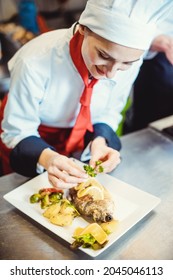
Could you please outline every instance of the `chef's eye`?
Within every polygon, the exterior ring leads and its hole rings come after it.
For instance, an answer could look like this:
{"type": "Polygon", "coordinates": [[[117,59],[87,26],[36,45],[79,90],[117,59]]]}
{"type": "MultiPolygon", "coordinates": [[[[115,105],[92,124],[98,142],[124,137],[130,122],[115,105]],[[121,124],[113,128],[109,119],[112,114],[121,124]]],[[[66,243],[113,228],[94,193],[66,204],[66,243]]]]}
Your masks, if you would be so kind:
{"type": "Polygon", "coordinates": [[[124,64],[128,66],[130,66],[134,63],[132,62],[125,62],[124,64]]]}
{"type": "Polygon", "coordinates": [[[99,56],[100,57],[104,59],[109,59],[109,56],[107,54],[100,52],[98,52],[99,56]]]}

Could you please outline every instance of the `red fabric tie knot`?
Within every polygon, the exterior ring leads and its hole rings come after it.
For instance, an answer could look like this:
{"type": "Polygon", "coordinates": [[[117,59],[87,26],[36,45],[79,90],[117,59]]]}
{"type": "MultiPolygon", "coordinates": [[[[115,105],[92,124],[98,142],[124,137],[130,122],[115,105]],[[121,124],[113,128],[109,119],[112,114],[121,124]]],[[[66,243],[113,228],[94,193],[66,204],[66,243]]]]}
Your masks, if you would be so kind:
{"type": "Polygon", "coordinates": [[[92,92],[92,88],[86,87],[84,90],[84,91],[80,99],[80,103],[84,106],[90,106],[92,92]]]}

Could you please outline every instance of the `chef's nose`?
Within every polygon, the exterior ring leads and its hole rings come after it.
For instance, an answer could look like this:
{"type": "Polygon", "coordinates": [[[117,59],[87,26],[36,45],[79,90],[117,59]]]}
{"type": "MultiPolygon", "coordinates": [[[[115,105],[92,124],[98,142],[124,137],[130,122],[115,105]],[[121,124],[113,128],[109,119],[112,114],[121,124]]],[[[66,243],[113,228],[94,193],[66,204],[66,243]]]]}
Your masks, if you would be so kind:
{"type": "Polygon", "coordinates": [[[107,65],[106,66],[105,73],[107,78],[113,78],[118,70],[120,69],[120,63],[118,62],[111,62],[107,65]]]}

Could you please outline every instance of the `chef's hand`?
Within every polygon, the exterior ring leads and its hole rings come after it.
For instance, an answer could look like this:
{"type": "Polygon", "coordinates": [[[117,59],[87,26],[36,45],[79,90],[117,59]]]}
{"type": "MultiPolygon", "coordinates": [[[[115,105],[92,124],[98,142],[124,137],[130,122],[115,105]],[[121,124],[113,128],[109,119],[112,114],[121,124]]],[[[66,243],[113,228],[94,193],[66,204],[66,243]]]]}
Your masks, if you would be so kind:
{"type": "Polygon", "coordinates": [[[44,167],[47,170],[48,174],[48,178],[50,182],[54,187],[62,189],[68,189],[75,186],[80,183],[85,181],[88,177],[83,168],[78,165],[71,159],[67,157],[49,149],[45,149],[41,154],[38,163],[44,167]]]}
{"type": "Polygon", "coordinates": [[[166,35],[163,34],[158,36],[154,39],[150,48],[150,50],[160,52],[164,52],[169,62],[173,65],[173,37],[166,35]]]}
{"type": "Polygon", "coordinates": [[[91,158],[89,163],[92,167],[96,167],[95,166],[96,161],[101,160],[102,162],[102,164],[101,164],[104,169],[104,172],[107,173],[112,171],[120,162],[120,153],[116,150],[107,146],[106,143],[105,139],[102,137],[98,137],[94,139],[91,145],[91,158]]]}

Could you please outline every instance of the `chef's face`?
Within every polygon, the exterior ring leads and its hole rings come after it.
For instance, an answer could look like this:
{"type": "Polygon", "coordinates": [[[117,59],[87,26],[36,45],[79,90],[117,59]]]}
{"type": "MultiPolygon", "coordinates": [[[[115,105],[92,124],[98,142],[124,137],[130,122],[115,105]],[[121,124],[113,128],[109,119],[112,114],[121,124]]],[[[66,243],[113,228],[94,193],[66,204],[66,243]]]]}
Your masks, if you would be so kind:
{"type": "Polygon", "coordinates": [[[113,78],[118,70],[123,71],[129,69],[132,64],[136,61],[139,60],[144,51],[143,50],[135,49],[116,44],[101,37],[93,32],[87,28],[80,25],[79,27],[79,31],[84,37],[82,48],[82,55],[85,63],[90,73],[93,77],[97,79],[106,78],[113,78]]]}

